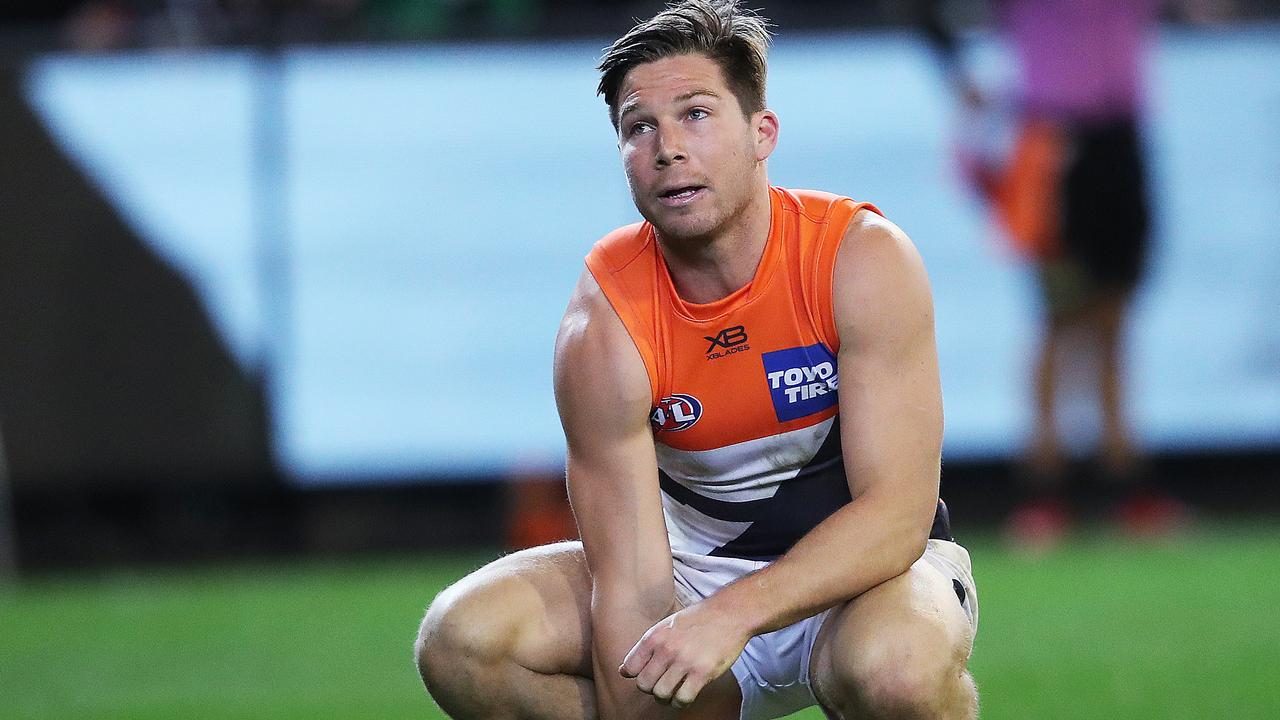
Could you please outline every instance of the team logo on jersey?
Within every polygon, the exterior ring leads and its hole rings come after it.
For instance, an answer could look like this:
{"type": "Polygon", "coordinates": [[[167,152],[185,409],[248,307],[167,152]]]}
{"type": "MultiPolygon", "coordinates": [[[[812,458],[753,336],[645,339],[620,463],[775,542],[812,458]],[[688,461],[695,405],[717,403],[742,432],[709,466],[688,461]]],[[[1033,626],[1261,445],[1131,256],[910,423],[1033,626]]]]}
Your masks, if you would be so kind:
{"type": "Polygon", "coordinates": [[[687,429],[695,424],[700,418],[702,414],[702,406],[699,400],[689,394],[674,394],[660,400],[658,406],[653,409],[650,419],[655,431],[677,432],[687,429]]]}
{"type": "Polygon", "coordinates": [[[707,360],[714,360],[751,349],[747,342],[748,338],[744,326],[740,325],[723,329],[714,336],[703,336],[710,344],[705,352],[707,360]]]}
{"type": "Polygon", "coordinates": [[[811,346],[791,348],[762,354],[765,375],[779,421],[788,421],[816,413],[834,406],[837,402],[838,374],[836,359],[826,347],[820,343],[811,346]]]}

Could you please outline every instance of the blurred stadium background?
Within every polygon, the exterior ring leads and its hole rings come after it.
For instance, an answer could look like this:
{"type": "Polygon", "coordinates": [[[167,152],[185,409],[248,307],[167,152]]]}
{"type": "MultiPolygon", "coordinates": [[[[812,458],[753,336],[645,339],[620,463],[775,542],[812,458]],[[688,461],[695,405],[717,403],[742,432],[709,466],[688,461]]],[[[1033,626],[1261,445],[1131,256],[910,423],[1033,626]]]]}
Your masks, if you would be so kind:
{"type": "MultiPolygon", "coordinates": [[[[0,718],[443,718],[421,691],[409,646],[423,607],[440,588],[504,549],[573,533],[561,492],[562,441],[550,391],[551,342],[584,253],[603,232],[635,219],[592,68],[602,46],[662,3],[567,0],[17,0],[0,8],[0,718]]],[[[875,202],[916,239],[934,279],[947,418],[943,484],[961,540],[972,546],[984,617],[973,664],[989,718],[1280,718],[1273,678],[1280,656],[1280,224],[1280,1],[1213,2],[1215,22],[1170,16],[1152,45],[1147,127],[1157,224],[1153,263],[1135,315],[1129,370],[1135,426],[1157,478],[1197,512],[1190,532],[1139,543],[1089,524],[1063,549],[1036,559],[1009,552],[992,529],[1009,507],[1014,457],[1028,428],[1027,376],[1037,314],[1032,278],[1000,245],[953,167],[955,105],[905,2],[756,2],[781,30],[771,61],[770,104],[781,114],[783,139],[770,167],[775,184],[822,188],[875,202]]],[[[973,65],[996,84],[1009,65],[975,4],[952,1],[973,65]]],[[[1063,408],[1082,455],[1094,439],[1086,397],[1063,408]]]]}

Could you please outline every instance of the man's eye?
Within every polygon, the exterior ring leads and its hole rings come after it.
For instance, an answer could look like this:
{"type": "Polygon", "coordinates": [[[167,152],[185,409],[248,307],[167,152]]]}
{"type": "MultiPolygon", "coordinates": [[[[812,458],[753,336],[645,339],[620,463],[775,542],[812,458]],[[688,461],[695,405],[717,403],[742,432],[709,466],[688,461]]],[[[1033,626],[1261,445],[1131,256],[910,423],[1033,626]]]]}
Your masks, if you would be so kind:
{"type": "Polygon", "coordinates": [[[709,113],[705,110],[700,108],[696,108],[689,111],[688,116],[691,119],[702,119],[709,116],[709,113]]]}
{"type": "Polygon", "coordinates": [[[648,123],[637,123],[630,125],[629,134],[633,136],[647,132],[652,128],[648,123]]]}

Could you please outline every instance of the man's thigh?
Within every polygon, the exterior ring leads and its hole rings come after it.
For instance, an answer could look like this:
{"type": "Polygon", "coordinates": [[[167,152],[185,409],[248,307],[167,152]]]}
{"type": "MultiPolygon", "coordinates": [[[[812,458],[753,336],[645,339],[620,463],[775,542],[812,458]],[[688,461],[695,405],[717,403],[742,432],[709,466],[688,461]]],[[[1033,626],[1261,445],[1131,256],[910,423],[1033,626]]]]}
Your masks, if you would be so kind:
{"type": "Polygon", "coordinates": [[[810,672],[813,692],[822,704],[829,707],[836,693],[847,691],[851,679],[856,682],[884,673],[907,674],[915,668],[963,668],[972,649],[977,617],[976,597],[966,551],[953,543],[931,540],[929,550],[906,572],[875,587],[833,611],[817,634],[810,659],[810,672]]]}
{"type": "Polygon", "coordinates": [[[568,674],[591,678],[591,627],[590,612],[591,582],[581,542],[565,542],[523,550],[498,559],[465,577],[441,593],[432,604],[428,617],[438,612],[447,630],[468,634],[475,632],[493,634],[483,643],[527,669],[544,674],[568,674]]]}
{"type": "MultiPolygon", "coordinates": [[[[575,541],[543,546],[521,551],[494,561],[452,585],[434,600],[423,627],[435,626],[438,631],[466,637],[478,633],[484,636],[467,645],[468,654],[480,655],[481,661],[508,660],[543,677],[566,675],[592,680],[590,606],[592,585],[581,543],[575,541]]],[[[733,673],[726,673],[709,684],[693,704],[678,714],[679,720],[738,720],[740,695],[733,673]]],[[[541,688],[529,686],[524,693],[564,692],[564,686],[541,688]]],[[[542,706],[549,706],[554,698],[547,698],[542,706]]]]}

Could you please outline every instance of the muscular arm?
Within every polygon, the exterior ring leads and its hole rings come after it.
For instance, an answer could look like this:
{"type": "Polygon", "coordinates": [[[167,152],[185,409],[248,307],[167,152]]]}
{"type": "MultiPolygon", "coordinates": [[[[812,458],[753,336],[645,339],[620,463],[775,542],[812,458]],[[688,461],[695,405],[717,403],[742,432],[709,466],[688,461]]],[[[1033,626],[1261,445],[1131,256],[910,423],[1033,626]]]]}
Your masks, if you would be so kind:
{"type": "Polygon", "coordinates": [[[701,667],[721,670],[734,660],[748,637],[778,629],[847,600],[907,570],[924,551],[938,496],[942,409],[931,296],[922,261],[907,237],[889,222],[865,210],[851,222],[835,264],[834,312],[841,343],[839,354],[839,415],[844,461],[853,500],[805,535],[781,559],[652,627],[628,658],[628,666],[650,672],[651,660],[658,657],[667,674],[690,676],[674,697],[677,704],[688,703],[701,687],[701,667]],[[682,658],[669,664],[662,653],[682,658]]]}
{"type": "Polygon", "coordinates": [[[889,222],[865,210],[854,218],[836,261],[833,299],[836,324],[841,339],[839,403],[842,452],[853,501],[813,529],[779,560],[730,590],[721,601],[749,620],[751,634],[777,629],[851,598],[905,571],[923,553],[938,499],[942,416],[942,407],[931,295],[922,261],[908,238],[889,222]]]}
{"type": "Polygon", "coordinates": [[[675,605],[672,564],[660,500],[654,445],[648,422],[651,400],[650,385],[643,363],[625,329],[589,273],[584,272],[564,317],[556,343],[555,370],[556,400],[567,442],[567,473],[570,498],[581,534],[592,579],[592,658],[600,718],[661,718],[666,711],[616,671],[628,650],[652,624],[672,611],[675,605]]]}

